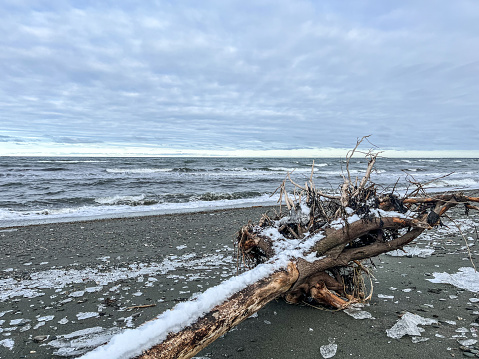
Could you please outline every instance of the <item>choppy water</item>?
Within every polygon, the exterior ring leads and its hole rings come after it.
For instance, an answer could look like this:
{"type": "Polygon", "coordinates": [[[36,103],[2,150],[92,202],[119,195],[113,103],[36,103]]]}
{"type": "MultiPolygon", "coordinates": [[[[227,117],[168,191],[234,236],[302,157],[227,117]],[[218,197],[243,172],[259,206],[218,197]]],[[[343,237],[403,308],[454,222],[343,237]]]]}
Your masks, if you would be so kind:
{"type": "MultiPolygon", "coordinates": [[[[101,216],[113,217],[127,214],[156,213],[170,213],[200,209],[249,206],[274,203],[278,198],[269,196],[279,185],[288,171],[294,171],[291,177],[296,182],[303,183],[309,178],[313,159],[229,158],[80,158],[0,157],[0,226],[15,225],[43,221],[53,222],[68,219],[101,216]]],[[[380,158],[376,164],[377,171],[371,179],[382,188],[392,188],[399,178],[398,190],[405,190],[407,186],[406,173],[411,175],[410,179],[425,182],[439,178],[427,186],[433,190],[479,189],[479,159],[390,159],[380,158]]],[[[329,192],[335,191],[342,181],[341,176],[345,168],[344,159],[315,159],[314,181],[317,187],[329,192]]],[[[350,165],[352,175],[361,177],[367,165],[366,159],[353,159],[350,165]]]]}

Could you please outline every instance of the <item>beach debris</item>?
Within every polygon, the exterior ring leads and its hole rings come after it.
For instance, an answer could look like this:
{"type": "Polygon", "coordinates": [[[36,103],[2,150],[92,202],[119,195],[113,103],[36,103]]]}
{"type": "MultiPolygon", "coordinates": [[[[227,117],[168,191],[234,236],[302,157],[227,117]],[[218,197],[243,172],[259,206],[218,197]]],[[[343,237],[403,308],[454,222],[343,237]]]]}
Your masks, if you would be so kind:
{"type": "Polygon", "coordinates": [[[471,267],[460,267],[457,273],[451,274],[445,272],[439,273],[437,272],[433,273],[434,278],[427,280],[433,283],[443,283],[450,284],[458,288],[464,289],[475,293],[479,293],[479,272],[475,271],[475,269],[471,267]]]}
{"type": "Polygon", "coordinates": [[[38,336],[34,336],[33,339],[34,342],[39,343],[44,341],[48,339],[49,337],[49,335],[36,335],[38,336]]]}
{"type": "Polygon", "coordinates": [[[329,344],[321,346],[320,349],[320,354],[321,354],[323,358],[328,359],[326,358],[331,358],[335,356],[337,351],[338,345],[334,343],[334,339],[330,338],[328,339],[329,343],[329,344]]]}
{"type": "Polygon", "coordinates": [[[71,357],[81,355],[98,346],[107,342],[115,335],[123,331],[121,328],[114,327],[108,329],[98,326],[80,330],[67,334],[59,335],[53,340],[52,340],[46,344],[56,349],[53,354],[57,356],[66,357],[71,357]]]}
{"type": "Polygon", "coordinates": [[[14,346],[15,343],[13,339],[8,338],[6,339],[0,340],[0,346],[2,346],[10,350],[13,350],[14,346]]]}
{"type": "MultiPolygon", "coordinates": [[[[471,204],[479,201],[479,197],[472,197],[460,193],[426,194],[426,185],[418,182],[408,174],[406,178],[410,186],[406,193],[399,193],[394,188],[379,188],[371,179],[379,153],[371,149],[364,151],[358,149],[367,136],[358,140],[355,148],[348,153],[344,162],[343,182],[334,193],[324,193],[314,185],[314,163],[309,177],[304,184],[293,182],[289,172],[275,192],[279,193],[279,206],[275,214],[264,214],[256,224],[248,223],[238,231],[236,242],[238,275],[173,308],[144,325],[115,337],[110,343],[87,354],[84,359],[112,357],[112,353],[119,357],[137,356],[143,359],[159,357],[166,358],[190,358],[232,328],[256,312],[273,299],[282,297],[289,303],[304,304],[337,310],[344,310],[357,303],[364,303],[373,298],[372,258],[388,252],[404,249],[424,232],[442,226],[442,219],[450,208],[461,206],[469,210],[479,208],[471,204]],[[362,178],[354,178],[350,169],[351,158],[361,152],[368,162],[362,178]],[[127,340],[136,343],[132,348],[119,345],[127,340]]],[[[406,312],[395,326],[388,331],[389,336],[399,338],[404,335],[420,336],[423,329],[417,325],[430,325],[438,321],[406,312]]]]}
{"type": "Polygon", "coordinates": [[[421,336],[421,333],[425,330],[422,328],[418,325],[430,325],[439,323],[436,319],[424,318],[418,315],[409,312],[405,312],[392,328],[386,330],[387,336],[396,339],[401,339],[404,335],[417,336],[421,336]]]}

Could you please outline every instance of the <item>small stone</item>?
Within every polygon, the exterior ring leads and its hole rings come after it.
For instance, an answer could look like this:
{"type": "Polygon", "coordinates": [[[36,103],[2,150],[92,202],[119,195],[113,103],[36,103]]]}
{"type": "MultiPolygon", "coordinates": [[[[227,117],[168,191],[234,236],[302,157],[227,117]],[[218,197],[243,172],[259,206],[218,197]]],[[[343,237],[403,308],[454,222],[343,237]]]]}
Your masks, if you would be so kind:
{"type": "Polygon", "coordinates": [[[45,341],[49,336],[50,335],[39,335],[34,337],[33,336],[33,341],[37,343],[45,341]]]}
{"type": "Polygon", "coordinates": [[[468,352],[463,352],[463,355],[466,357],[476,357],[476,355],[472,353],[468,352]]]}

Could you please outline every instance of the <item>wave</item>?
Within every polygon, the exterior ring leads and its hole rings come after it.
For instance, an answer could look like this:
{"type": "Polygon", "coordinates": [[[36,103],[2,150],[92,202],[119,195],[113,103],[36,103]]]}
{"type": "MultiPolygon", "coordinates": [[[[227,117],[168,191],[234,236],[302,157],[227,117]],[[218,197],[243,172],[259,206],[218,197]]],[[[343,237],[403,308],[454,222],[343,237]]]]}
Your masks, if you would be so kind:
{"type": "Polygon", "coordinates": [[[109,173],[130,174],[145,174],[161,172],[171,172],[175,170],[171,168],[141,168],[131,169],[113,168],[104,170],[109,173]]]}
{"type": "Polygon", "coordinates": [[[135,196],[123,195],[117,195],[113,196],[96,198],[95,201],[96,203],[104,205],[124,205],[133,206],[148,205],[152,205],[158,203],[158,200],[148,198],[143,194],[135,196]]]}
{"type": "MultiPolygon", "coordinates": [[[[274,205],[278,200],[279,196],[276,195],[272,197],[265,193],[264,195],[256,196],[250,198],[228,199],[217,199],[209,200],[205,199],[178,203],[162,203],[158,202],[149,206],[143,205],[134,206],[126,204],[121,204],[121,201],[115,204],[90,205],[57,209],[47,209],[31,211],[18,211],[6,209],[0,209],[0,227],[5,227],[43,223],[55,223],[65,221],[104,218],[119,218],[127,216],[132,216],[162,214],[181,213],[208,210],[248,207],[259,205],[274,205]]],[[[131,196],[138,200],[142,196],[131,196]]],[[[110,202],[114,202],[113,197],[110,202]]],[[[122,198],[129,197],[124,195],[122,198]]]]}
{"type": "Polygon", "coordinates": [[[105,163],[109,161],[103,160],[40,160],[35,162],[40,163],[63,163],[67,164],[72,163],[72,164],[77,163],[105,163]]]}
{"type": "Polygon", "coordinates": [[[432,182],[426,186],[430,187],[439,188],[445,187],[448,188],[453,187],[459,189],[473,189],[479,187],[479,181],[477,181],[471,178],[468,178],[464,179],[442,179],[432,182]]]}

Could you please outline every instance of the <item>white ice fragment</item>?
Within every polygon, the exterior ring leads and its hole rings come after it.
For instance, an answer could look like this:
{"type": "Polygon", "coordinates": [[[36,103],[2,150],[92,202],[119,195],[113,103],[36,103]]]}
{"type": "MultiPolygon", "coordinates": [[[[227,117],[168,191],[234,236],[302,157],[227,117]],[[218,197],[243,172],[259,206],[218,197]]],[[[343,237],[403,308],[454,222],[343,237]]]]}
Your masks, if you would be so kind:
{"type": "Polygon", "coordinates": [[[444,322],[451,325],[456,325],[457,324],[456,321],[449,320],[445,320],[444,322]]]}
{"type": "Polygon", "coordinates": [[[469,302],[474,303],[478,303],[479,302],[479,298],[469,298],[469,302]]]}
{"type": "Polygon", "coordinates": [[[187,246],[185,245],[181,245],[176,247],[177,250],[181,250],[187,248],[187,246]]]}
{"type": "Polygon", "coordinates": [[[54,319],[54,315],[48,315],[46,316],[45,316],[37,318],[37,321],[40,322],[45,322],[50,321],[54,319]]]}
{"type": "Polygon", "coordinates": [[[94,317],[98,317],[99,315],[99,313],[97,312],[81,312],[77,314],[76,315],[76,316],[78,320],[82,320],[94,317]]]}
{"type": "Polygon", "coordinates": [[[457,273],[451,274],[445,272],[441,273],[433,272],[434,278],[432,279],[426,279],[433,283],[445,283],[450,284],[459,288],[468,290],[472,292],[479,292],[479,272],[477,272],[471,267],[461,267],[457,273]]]}
{"type": "Polygon", "coordinates": [[[32,328],[31,324],[27,323],[29,324],[23,325],[25,326],[20,327],[19,331],[22,332],[24,332],[30,330],[32,328]]]}
{"type": "Polygon", "coordinates": [[[10,320],[10,325],[13,326],[23,325],[26,324],[32,320],[22,318],[20,319],[16,319],[10,320]]]}
{"type": "Polygon", "coordinates": [[[378,294],[378,298],[383,299],[392,299],[395,297],[391,295],[378,294]]]}
{"type": "Polygon", "coordinates": [[[82,297],[84,295],[85,291],[83,290],[79,291],[77,291],[70,293],[70,296],[73,297],[82,297]]]}
{"type": "Polygon", "coordinates": [[[58,320],[58,323],[64,325],[62,324],[66,324],[70,321],[66,318],[68,317],[66,317],[62,318],[59,322],[58,320]]]}
{"type": "Polygon", "coordinates": [[[438,323],[436,319],[424,318],[418,315],[406,312],[395,324],[391,329],[386,329],[387,336],[395,339],[399,339],[405,335],[416,336],[420,336],[424,329],[417,325],[429,325],[433,324],[438,323]]]}
{"type": "Polygon", "coordinates": [[[363,305],[359,303],[356,303],[345,309],[343,311],[355,319],[375,319],[370,313],[361,309],[363,305]]]}
{"type": "Polygon", "coordinates": [[[115,334],[121,332],[121,329],[115,327],[109,329],[105,329],[101,327],[94,327],[81,330],[64,335],[58,335],[56,340],[50,341],[47,345],[51,346],[57,350],[53,352],[54,355],[68,357],[77,356],[93,349],[107,342],[115,334]]]}
{"type": "Polygon", "coordinates": [[[89,293],[97,292],[102,290],[103,288],[103,286],[96,286],[94,287],[89,287],[85,288],[85,291],[89,293]]]}
{"type": "Polygon", "coordinates": [[[412,290],[411,288],[410,288],[406,288],[401,290],[406,293],[413,291],[412,290]]]}
{"type": "Polygon", "coordinates": [[[457,341],[460,345],[465,346],[471,346],[477,343],[477,340],[475,339],[468,339],[460,340],[458,339],[457,341]]]}
{"type": "Polygon", "coordinates": [[[413,336],[411,339],[411,341],[415,344],[420,342],[424,342],[428,340],[429,340],[429,338],[425,338],[417,336],[413,336]]]}
{"type": "Polygon", "coordinates": [[[434,253],[434,249],[426,248],[420,248],[417,246],[412,247],[408,246],[404,246],[403,250],[396,250],[385,253],[390,256],[399,257],[403,256],[412,257],[416,256],[420,258],[425,258],[429,256],[433,253],[434,253]]]}
{"type": "Polygon", "coordinates": [[[337,351],[337,344],[333,343],[329,343],[331,344],[324,345],[320,347],[320,352],[324,359],[325,358],[331,358],[335,356],[337,351]]]}
{"type": "Polygon", "coordinates": [[[270,321],[266,320],[264,320],[264,323],[269,325],[272,323],[270,321]]]}
{"type": "Polygon", "coordinates": [[[10,350],[13,350],[14,344],[14,340],[9,338],[7,339],[0,340],[0,346],[2,346],[10,350]]]}
{"type": "Polygon", "coordinates": [[[258,317],[258,313],[257,312],[253,313],[250,317],[249,315],[248,319],[251,318],[257,318],[258,317]]]}

